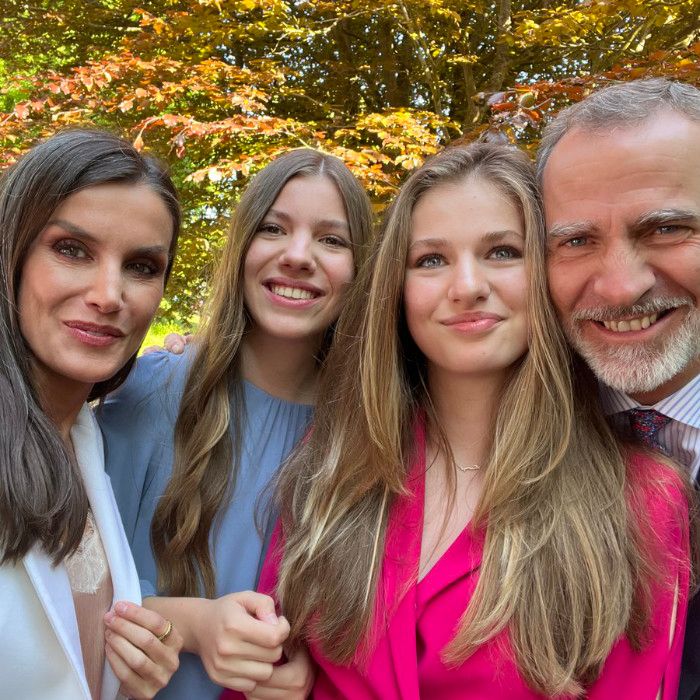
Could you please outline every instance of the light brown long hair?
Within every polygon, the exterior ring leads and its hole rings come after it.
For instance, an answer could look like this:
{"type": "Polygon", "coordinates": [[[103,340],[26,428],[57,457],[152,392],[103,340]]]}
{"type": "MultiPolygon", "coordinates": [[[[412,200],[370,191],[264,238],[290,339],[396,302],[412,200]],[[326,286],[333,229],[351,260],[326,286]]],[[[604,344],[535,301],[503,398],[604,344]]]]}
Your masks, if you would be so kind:
{"type": "Polygon", "coordinates": [[[378,577],[381,569],[389,506],[404,491],[417,414],[425,413],[429,432],[450,452],[430,404],[425,362],[406,330],[402,295],[413,208],[431,187],[468,178],[482,179],[498,187],[522,213],[525,231],[524,256],[528,271],[529,351],[514,369],[500,401],[482,495],[472,522],[487,529],[478,586],[444,655],[449,663],[460,663],[483,644],[507,628],[520,672],[531,688],[548,695],[581,692],[582,685],[595,678],[615,641],[626,631],[634,646],[641,646],[650,616],[649,582],[654,572],[653,552],[645,548],[645,513],[631,518],[627,505],[628,485],[625,460],[604,419],[596,409],[595,384],[583,366],[572,373],[572,361],[547,294],[542,212],[532,165],[522,153],[510,147],[478,144],[450,148],[431,159],[408,178],[388,214],[367,266],[363,269],[339,322],[321,385],[313,432],[281,472],[278,494],[285,544],[277,588],[283,611],[292,624],[291,642],[313,639],[331,660],[345,664],[355,659],[373,625],[378,577]]]}
{"type": "MultiPolygon", "coordinates": [[[[170,271],[180,226],[180,209],[175,188],[164,167],[155,160],[140,153],[127,141],[107,132],[89,129],[72,129],[60,133],[36,145],[5,173],[0,184],[0,417],[0,564],[19,560],[37,543],[57,564],[77,547],[84,531],[88,507],[88,501],[78,467],[69,454],[55,425],[43,410],[32,374],[32,350],[22,336],[17,305],[17,296],[25,260],[32,244],[45,228],[55,210],[71,195],[84,189],[109,183],[121,183],[150,188],[163,202],[171,216],[172,232],[166,278],[170,271]]],[[[89,399],[100,398],[119,386],[125,379],[135,359],[135,354],[116,374],[92,387],[89,399]]]]}
{"type": "MultiPolygon", "coordinates": [[[[152,540],[158,568],[160,588],[172,595],[197,596],[203,591],[209,598],[215,593],[215,578],[209,543],[210,532],[216,516],[232,495],[239,466],[240,445],[230,438],[241,434],[245,411],[241,398],[240,357],[242,339],[250,324],[245,308],[243,290],[243,265],[249,246],[263,219],[284,186],[294,177],[322,176],[329,178],[337,188],[344,205],[350,231],[355,268],[362,262],[371,233],[372,216],[370,203],[360,184],[338,158],[310,149],[297,149],[280,156],[253,178],[235,210],[228,240],[214,278],[204,324],[188,376],[175,428],[175,453],[172,477],[156,509],[152,525],[152,540]]],[[[323,358],[326,348],[320,347],[318,356],[323,358]]]]}

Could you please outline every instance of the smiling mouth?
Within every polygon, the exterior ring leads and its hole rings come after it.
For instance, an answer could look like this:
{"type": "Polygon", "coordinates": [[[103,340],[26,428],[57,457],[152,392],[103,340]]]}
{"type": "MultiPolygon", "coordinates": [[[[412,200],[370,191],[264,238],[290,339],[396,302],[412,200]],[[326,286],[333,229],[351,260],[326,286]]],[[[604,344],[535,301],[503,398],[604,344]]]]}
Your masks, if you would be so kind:
{"type": "Polygon", "coordinates": [[[298,287],[294,287],[272,284],[268,286],[272,293],[278,296],[289,299],[300,300],[308,300],[316,298],[318,294],[306,289],[302,289],[298,287]]]}
{"type": "Polygon", "coordinates": [[[664,317],[674,309],[671,309],[666,311],[622,320],[598,321],[595,322],[603,326],[608,330],[617,333],[623,333],[644,330],[655,324],[659,320],[664,317]]]}

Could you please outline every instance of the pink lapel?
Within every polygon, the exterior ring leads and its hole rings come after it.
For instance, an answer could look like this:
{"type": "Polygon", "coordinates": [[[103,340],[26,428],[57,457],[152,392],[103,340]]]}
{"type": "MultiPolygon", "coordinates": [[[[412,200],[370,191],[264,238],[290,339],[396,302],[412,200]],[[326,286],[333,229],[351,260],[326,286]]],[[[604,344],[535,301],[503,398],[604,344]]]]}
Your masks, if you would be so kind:
{"type": "Polygon", "coordinates": [[[417,420],[415,432],[415,451],[407,485],[408,493],[397,498],[390,511],[386,540],[384,560],[377,595],[377,615],[369,644],[382,656],[380,649],[385,644],[393,673],[393,688],[386,687],[382,697],[389,700],[390,689],[397,693],[396,697],[401,700],[419,700],[419,689],[416,641],[416,582],[421,548],[424,502],[425,430],[423,420],[417,420]]]}

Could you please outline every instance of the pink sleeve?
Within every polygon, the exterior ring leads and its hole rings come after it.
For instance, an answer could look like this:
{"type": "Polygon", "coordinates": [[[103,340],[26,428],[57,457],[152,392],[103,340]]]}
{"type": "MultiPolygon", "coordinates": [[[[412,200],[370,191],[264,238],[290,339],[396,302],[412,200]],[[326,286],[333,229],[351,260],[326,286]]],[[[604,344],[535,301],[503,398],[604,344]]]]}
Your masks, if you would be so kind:
{"type": "Polygon", "coordinates": [[[284,541],[281,530],[281,525],[278,519],[273,532],[262,568],[257,588],[258,592],[264,593],[272,597],[277,601],[276,590],[277,582],[280,564],[284,547],[284,541]]]}
{"type": "Polygon", "coordinates": [[[590,688],[587,697],[591,700],[607,700],[614,697],[625,697],[654,700],[663,683],[662,700],[676,700],[678,689],[689,593],[689,573],[690,565],[688,505],[680,477],[668,467],[645,456],[633,456],[629,470],[636,470],[636,478],[640,486],[637,490],[638,498],[632,497],[632,503],[638,507],[647,509],[652,530],[649,534],[658,553],[658,558],[667,574],[654,588],[654,606],[652,612],[652,630],[647,644],[639,652],[633,649],[626,637],[619,640],[606,661],[600,677],[590,688]],[[676,582],[678,590],[674,629],[671,635],[676,582]]]}

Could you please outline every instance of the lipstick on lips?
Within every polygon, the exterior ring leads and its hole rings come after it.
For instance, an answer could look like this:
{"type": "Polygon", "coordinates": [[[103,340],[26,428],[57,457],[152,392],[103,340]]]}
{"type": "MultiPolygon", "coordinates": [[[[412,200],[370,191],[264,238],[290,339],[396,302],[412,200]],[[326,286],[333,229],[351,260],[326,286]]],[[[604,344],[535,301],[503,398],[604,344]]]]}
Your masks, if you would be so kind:
{"type": "Polygon", "coordinates": [[[440,323],[464,334],[476,334],[488,331],[504,319],[499,315],[494,313],[484,312],[465,312],[445,319],[440,323]]]}
{"type": "Polygon", "coordinates": [[[306,282],[284,278],[271,278],[263,282],[263,285],[266,290],[269,297],[276,303],[284,306],[296,308],[309,306],[314,303],[316,299],[323,295],[323,291],[317,287],[306,282]]]}
{"type": "Polygon", "coordinates": [[[112,326],[76,320],[71,320],[64,323],[71,335],[76,339],[84,344],[96,347],[106,347],[116,342],[126,335],[118,328],[112,326]]]}

